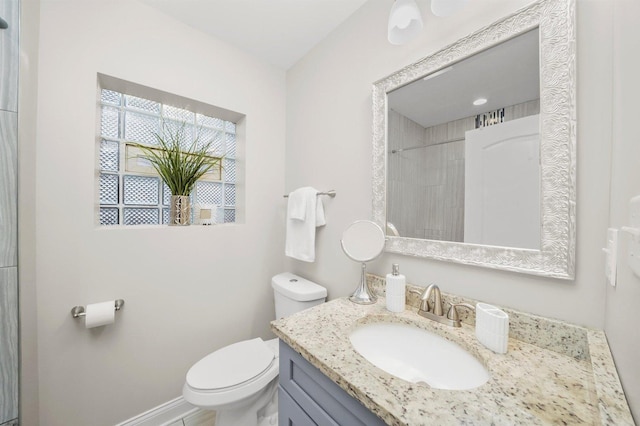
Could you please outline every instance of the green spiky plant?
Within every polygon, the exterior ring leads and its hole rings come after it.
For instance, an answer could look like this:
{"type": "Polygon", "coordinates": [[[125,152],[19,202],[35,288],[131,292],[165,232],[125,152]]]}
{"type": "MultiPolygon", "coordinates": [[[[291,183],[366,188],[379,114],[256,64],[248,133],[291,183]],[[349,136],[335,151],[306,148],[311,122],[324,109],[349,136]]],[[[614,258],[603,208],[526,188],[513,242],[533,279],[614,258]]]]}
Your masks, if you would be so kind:
{"type": "Polygon", "coordinates": [[[187,123],[183,123],[173,130],[167,123],[163,123],[163,133],[153,133],[158,143],[155,147],[137,143],[133,145],[142,151],[141,157],[150,162],[152,166],[167,185],[174,196],[189,196],[196,183],[202,176],[222,162],[222,157],[215,157],[209,152],[213,143],[213,139],[205,142],[201,140],[201,133],[198,128],[193,141],[189,143],[186,139],[185,128],[187,123]]]}

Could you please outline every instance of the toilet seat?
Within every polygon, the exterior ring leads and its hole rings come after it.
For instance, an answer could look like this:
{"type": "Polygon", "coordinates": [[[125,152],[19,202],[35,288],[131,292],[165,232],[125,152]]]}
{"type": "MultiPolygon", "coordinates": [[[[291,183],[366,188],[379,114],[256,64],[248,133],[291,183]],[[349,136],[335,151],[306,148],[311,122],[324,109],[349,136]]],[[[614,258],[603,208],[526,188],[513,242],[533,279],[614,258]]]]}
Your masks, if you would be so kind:
{"type": "Polygon", "coordinates": [[[220,390],[238,385],[258,377],[268,369],[275,358],[275,354],[265,343],[262,339],[256,338],[229,345],[206,356],[199,361],[188,371],[186,380],[190,387],[205,391],[220,390]]]}
{"type": "Polygon", "coordinates": [[[277,378],[279,369],[277,353],[272,350],[272,341],[264,342],[261,338],[236,343],[209,354],[194,365],[187,374],[187,379],[183,389],[183,394],[187,402],[202,407],[214,407],[235,402],[251,396],[263,389],[268,383],[277,378]]]}

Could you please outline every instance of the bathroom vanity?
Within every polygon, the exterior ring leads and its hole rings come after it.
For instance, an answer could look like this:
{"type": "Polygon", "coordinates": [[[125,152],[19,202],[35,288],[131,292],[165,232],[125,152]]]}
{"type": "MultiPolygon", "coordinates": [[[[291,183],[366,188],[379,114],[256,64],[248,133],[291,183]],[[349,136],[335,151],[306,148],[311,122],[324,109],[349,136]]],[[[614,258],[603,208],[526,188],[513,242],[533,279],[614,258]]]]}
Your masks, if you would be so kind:
{"type": "Polygon", "coordinates": [[[307,361],[303,357],[281,340],[279,361],[280,365],[279,412],[279,423],[286,425],[293,424],[297,425],[336,424],[336,419],[340,419],[338,424],[354,426],[371,426],[386,425],[383,421],[366,408],[358,401],[320,372],[320,370],[307,361]]]}
{"type": "MultiPolygon", "coordinates": [[[[341,425],[510,424],[601,424],[634,425],[603,332],[509,310],[511,329],[508,351],[505,355],[496,354],[480,344],[475,337],[472,315],[464,316],[462,328],[451,328],[418,316],[414,307],[397,314],[386,311],[382,297],[375,305],[357,305],[345,299],[337,299],[272,323],[272,330],[280,339],[280,424],[337,424],[341,425]],[[355,351],[349,339],[349,334],[360,325],[379,322],[407,324],[439,335],[459,345],[482,363],[490,374],[489,382],[471,390],[443,390],[402,380],[374,366],[355,351]]],[[[444,294],[445,300],[476,302],[444,294]]]]}

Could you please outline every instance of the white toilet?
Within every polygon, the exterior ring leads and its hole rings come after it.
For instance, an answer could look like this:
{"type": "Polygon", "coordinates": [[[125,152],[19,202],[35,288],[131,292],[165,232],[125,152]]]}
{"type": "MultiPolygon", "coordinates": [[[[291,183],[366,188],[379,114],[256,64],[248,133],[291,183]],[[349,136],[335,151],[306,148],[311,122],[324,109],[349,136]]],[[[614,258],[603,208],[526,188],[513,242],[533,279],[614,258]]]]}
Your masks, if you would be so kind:
{"type": "MultiPolygon", "coordinates": [[[[260,337],[232,344],[207,355],[190,368],[187,374],[183,392],[185,400],[195,406],[216,411],[216,426],[264,426],[277,424],[278,347],[278,338],[264,342],[260,337]]],[[[276,318],[284,317],[324,302],[327,294],[326,288],[291,273],[282,273],[271,278],[274,291],[276,318]]]]}

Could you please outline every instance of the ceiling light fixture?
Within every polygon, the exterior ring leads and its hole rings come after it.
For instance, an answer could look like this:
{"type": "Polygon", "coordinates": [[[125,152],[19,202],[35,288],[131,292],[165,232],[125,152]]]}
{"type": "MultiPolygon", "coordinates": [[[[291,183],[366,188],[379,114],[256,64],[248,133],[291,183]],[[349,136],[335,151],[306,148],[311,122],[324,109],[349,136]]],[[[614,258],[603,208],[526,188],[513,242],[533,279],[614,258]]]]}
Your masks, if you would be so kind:
{"type": "Polygon", "coordinates": [[[478,106],[483,105],[487,103],[487,99],[485,98],[479,98],[475,100],[474,99],[473,104],[474,106],[478,106]]]}
{"type": "Polygon", "coordinates": [[[463,8],[467,4],[468,0],[431,0],[431,10],[434,15],[438,17],[446,17],[452,15],[463,8]]]}
{"type": "Polygon", "coordinates": [[[423,23],[419,8],[414,0],[396,0],[390,12],[388,24],[388,39],[391,44],[397,45],[401,45],[406,43],[418,36],[423,27],[423,23]]]}

